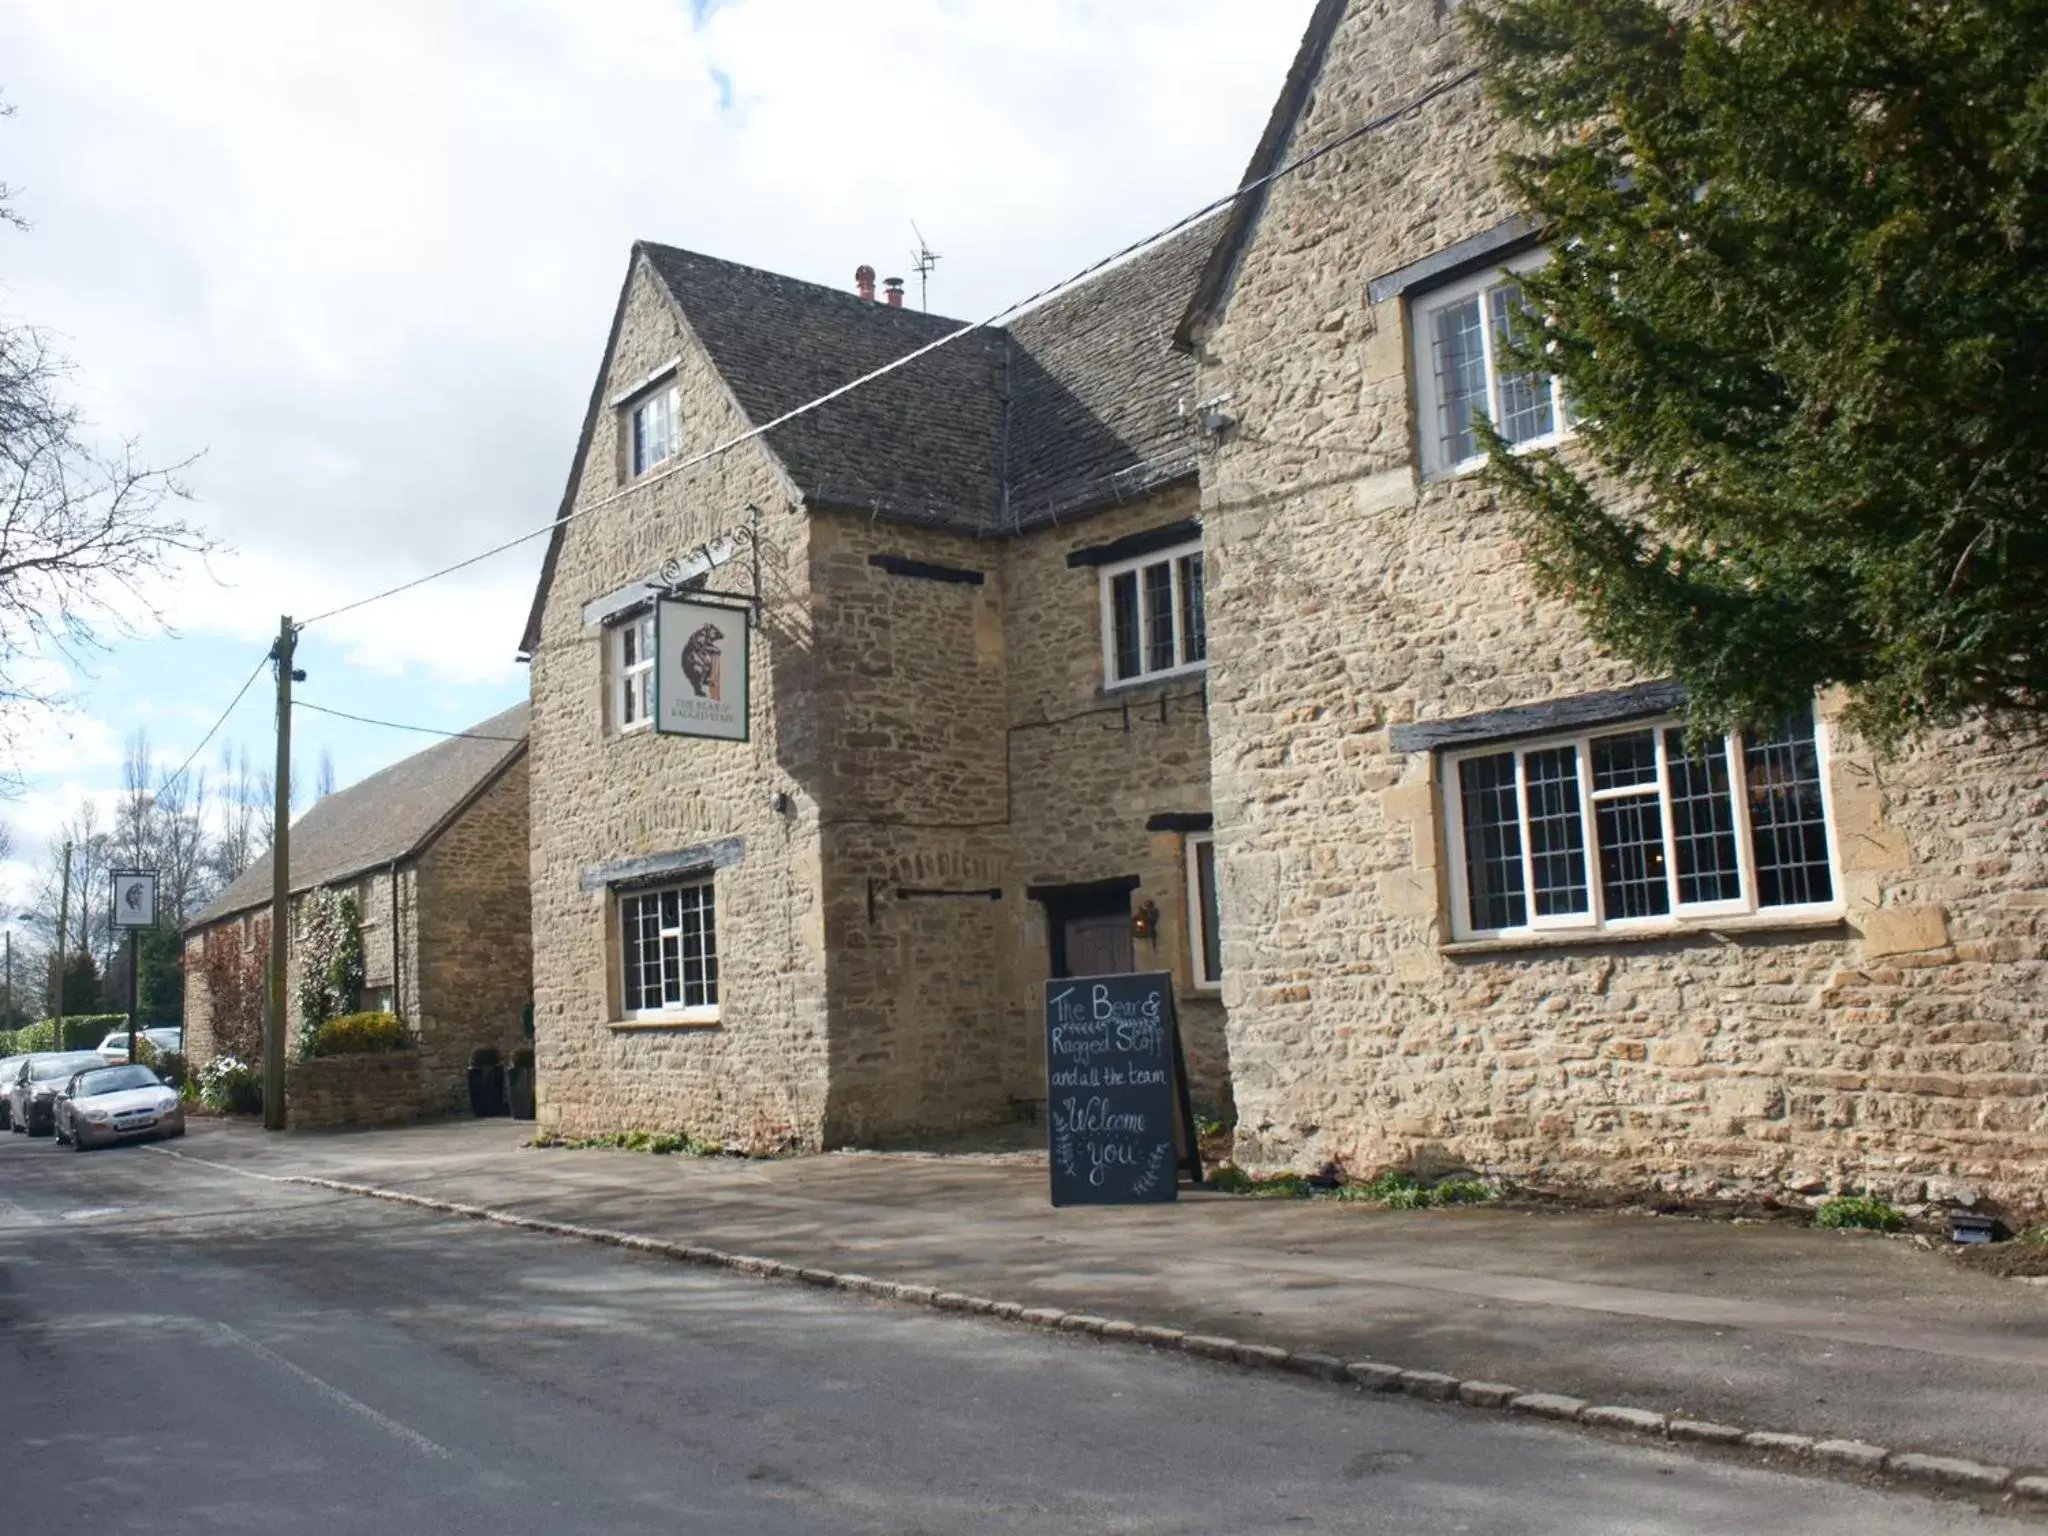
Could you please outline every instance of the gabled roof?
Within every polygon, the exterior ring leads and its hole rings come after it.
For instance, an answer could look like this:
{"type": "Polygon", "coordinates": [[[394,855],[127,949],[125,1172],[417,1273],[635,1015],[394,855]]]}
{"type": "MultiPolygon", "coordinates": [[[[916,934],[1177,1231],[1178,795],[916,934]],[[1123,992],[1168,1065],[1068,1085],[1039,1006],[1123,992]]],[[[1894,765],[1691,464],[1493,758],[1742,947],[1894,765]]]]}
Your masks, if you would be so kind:
{"type": "MultiPolygon", "coordinates": [[[[290,888],[295,894],[420,854],[527,749],[529,705],[522,703],[471,728],[469,735],[445,741],[321,799],[293,823],[290,830],[290,888]]],[[[267,852],[233,881],[188,926],[189,932],[270,902],[273,861],[267,852]]]]}
{"type": "MultiPolygon", "coordinates": [[[[1349,0],[1318,0],[1276,103],[1239,186],[1260,182],[1280,167],[1311,98],[1335,36],[1348,8],[1349,0]]],[[[1245,250],[1265,211],[1268,188],[1264,183],[1236,201],[1200,275],[1174,336],[1178,346],[1189,351],[1227,306],[1245,250]]]]}
{"type": "MultiPolygon", "coordinates": [[[[999,490],[1004,334],[994,330],[971,334],[768,434],[768,445],[809,502],[815,505],[882,511],[904,520],[993,533],[999,490]]],[[[764,423],[962,327],[965,322],[861,299],[858,295],[659,244],[640,242],[634,248],[648,259],[751,424],[764,423]]]]}
{"type": "MultiPolygon", "coordinates": [[[[1220,225],[1204,221],[1002,327],[986,327],[765,435],[765,445],[810,507],[844,510],[981,537],[1012,536],[1040,523],[1118,504],[1194,471],[1192,428],[1179,409],[1192,401],[1194,362],[1174,347],[1172,330],[1220,225]]],[[[863,300],[856,295],[648,241],[636,245],[557,520],[568,515],[599,414],[632,276],[645,261],[752,424],[764,423],[962,327],[960,321],[863,300]]],[[[521,645],[531,654],[558,556],[560,527],[549,546],[521,645]]]]}

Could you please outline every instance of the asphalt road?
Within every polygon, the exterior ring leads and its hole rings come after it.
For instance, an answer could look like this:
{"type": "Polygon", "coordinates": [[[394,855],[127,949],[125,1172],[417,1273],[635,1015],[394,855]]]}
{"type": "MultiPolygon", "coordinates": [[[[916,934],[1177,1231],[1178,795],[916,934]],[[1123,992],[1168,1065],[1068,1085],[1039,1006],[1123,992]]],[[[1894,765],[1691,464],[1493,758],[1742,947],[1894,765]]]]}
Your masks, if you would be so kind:
{"type": "Polygon", "coordinates": [[[1140,1532],[1721,1533],[1769,1530],[1885,1536],[2001,1527],[1975,1508],[1405,1400],[1366,1397],[1217,1366],[703,1271],[611,1249],[513,1232],[256,1179],[140,1147],[76,1155],[0,1135],[0,1531],[99,1531],[424,1532],[1140,1532]]]}

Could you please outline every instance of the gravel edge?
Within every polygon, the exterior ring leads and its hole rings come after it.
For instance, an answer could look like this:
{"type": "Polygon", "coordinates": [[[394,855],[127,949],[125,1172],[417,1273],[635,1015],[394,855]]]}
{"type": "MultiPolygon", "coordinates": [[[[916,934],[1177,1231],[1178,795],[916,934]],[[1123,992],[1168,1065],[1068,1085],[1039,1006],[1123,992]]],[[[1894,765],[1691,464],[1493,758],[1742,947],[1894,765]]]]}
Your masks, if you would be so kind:
{"type": "Polygon", "coordinates": [[[309,1175],[289,1175],[277,1181],[364,1197],[519,1230],[589,1241],[760,1278],[778,1279],[1046,1330],[1090,1335],[1105,1342],[1175,1351],[1248,1369],[1277,1371],[1338,1385],[1406,1395],[1482,1411],[1514,1412],[1590,1429],[1697,1445],[1710,1445],[1768,1462],[1800,1461],[1821,1470],[1853,1471],[1951,1491],[2004,1495],[2007,1499],[2048,1510],[2048,1470],[2013,1469],[1949,1455],[1898,1450],[1862,1442],[1681,1418],[1622,1404],[1589,1404],[1585,1399],[1373,1361],[1343,1361],[1339,1357],[1040,1306],[1031,1306],[677,1242],[309,1175]]]}

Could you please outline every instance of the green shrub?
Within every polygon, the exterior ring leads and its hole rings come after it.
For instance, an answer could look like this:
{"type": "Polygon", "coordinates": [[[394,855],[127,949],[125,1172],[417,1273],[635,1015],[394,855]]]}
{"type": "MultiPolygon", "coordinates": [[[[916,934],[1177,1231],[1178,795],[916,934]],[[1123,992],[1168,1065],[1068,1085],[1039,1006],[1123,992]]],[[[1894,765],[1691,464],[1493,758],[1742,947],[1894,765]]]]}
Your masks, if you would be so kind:
{"type": "Polygon", "coordinates": [[[502,1055],[496,1047],[486,1045],[475,1048],[470,1056],[470,1067],[475,1068],[494,1068],[502,1064],[502,1055]]]}
{"type": "Polygon", "coordinates": [[[1896,1233],[1904,1228],[1906,1220],[1902,1213],[1884,1201],[1868,1196],[1832,1198],[1817,1209],[1813,1221],[1815,1227],[1837,1229],[1863,1229],[1896,1233]]]}
{"type": "Polygon", "coordinates": [[[1370,1180],[1344,1186],[1335,1195],[1340,1199],[1373,1203],[1392,1210],[1411,1210],[1482,1203],[1495,1199],[1497,1191],[1479,1178],[1469,1175],[1452,1176],[1434,1185],[1425,1184],[1403,1169],[1387,1169],[1370,1180]]]}
{"type": "Polygon", "coordinates": [[[411,1043],[402,1023],[396,1015],[386,1012],[359,1012],[331,1019],[320,1025],[312,1035],[312,1055],[321,1057],[381,1053],[406,1049],[411,1043]]]}
{"type": "Polygon", "coordinates": [[[1235,1194],[1249,1193],[1255,1185],[1251,1177],[1232,1164],[1225,1163],[1206,1173],[1207,1186],[1220,1193],[1235,1194]]]}
{"type": "Polygon", "coordinates": [[[190,1074],[187,1060],[183,1052],[165,1051],[158,1054],[154,1064],[160,1076],[172,1087],[182,1090],[187,1086],[190,1074]]]}

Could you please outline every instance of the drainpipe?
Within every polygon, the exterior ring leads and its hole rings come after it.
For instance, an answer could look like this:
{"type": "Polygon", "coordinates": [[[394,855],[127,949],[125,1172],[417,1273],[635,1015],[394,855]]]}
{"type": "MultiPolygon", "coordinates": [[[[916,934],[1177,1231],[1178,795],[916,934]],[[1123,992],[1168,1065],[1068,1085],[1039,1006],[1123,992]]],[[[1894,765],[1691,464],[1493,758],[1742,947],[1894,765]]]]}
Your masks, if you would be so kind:
{"type": "Polygon", "coordinates": [[[400,951],[399,862],[394,859],[389,867],[391,915],[391,947],[392,1013],[403,1020],[400,951]]]}

